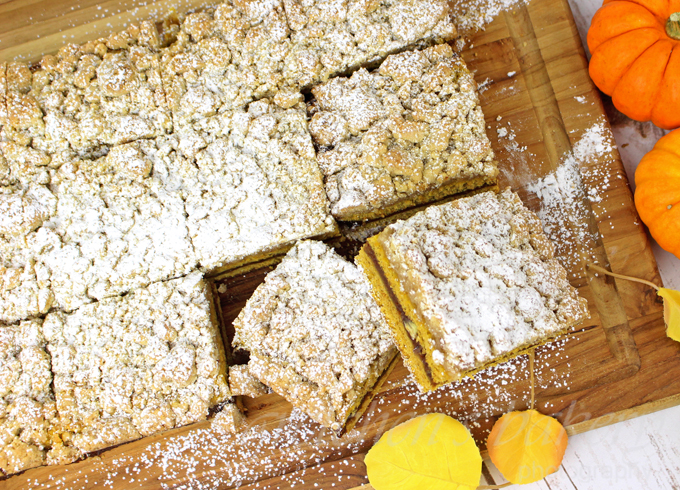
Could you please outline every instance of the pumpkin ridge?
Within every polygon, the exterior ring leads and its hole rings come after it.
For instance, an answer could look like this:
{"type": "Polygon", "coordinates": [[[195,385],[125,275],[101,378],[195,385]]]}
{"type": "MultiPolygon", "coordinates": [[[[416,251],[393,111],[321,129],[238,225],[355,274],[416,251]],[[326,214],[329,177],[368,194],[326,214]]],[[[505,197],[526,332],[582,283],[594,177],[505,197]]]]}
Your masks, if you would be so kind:
{"type": "MultiPolygon", "coordinates": [[[[623,75],[619,79],[613,89],[611,94],[609,94],[612,98],[621,81],[625,75],[631,68],[640,58],[657,44],[665,39],[660,38],[644,50],[627,66],[623,72],[623,75]]],[[[633,32],[632,30],[628,32],[633,32]]]]}
{"type": "Polygon", "coordinates": [[[588,47],[593,51],[597,50],[600,45],[623,34],[633,32],[639,29],[653,29],[660,32],[664,29],[665,23],[665,19],[661,20],[652,12],[647,7],[627,1],[621,0],[616,0],[612,2],[605,3],[592,19],[591,28],[589,29],[587,39],[588,47]],[[635,17],[641,22],[644,22],[646,17],[651,23],[647,25],[641,24],[632,24],[620,23],[621,12],[616,11],[622,10],[624,16],[631,16],[636,13],[635,17]],[[615,34],[616,29],[611,29],[614,25],[619,25],[620,28],[625,29],[615,34]],[[597,42],[595,46],[591,45],[597,42]]]}
{"type": "MultiPolygon", "coordinates": [[[[663,39],[659,38],[651,44],[645,49],[639,53],[637,57],[633,59],[630,63],[625,66],[621,73],[624,74],[631,68],[633,64],[637,61],[650,49],[663,39]]],[[[605,43],[608,43],[637,30],[646,29],[652,29],[650,28],[640,28],[630,31],[628,31],[612,38],[603,43],[596,49],[591,53],[593,57],[605,43]]],[[[620,76],[609,92],[602,91],[611,96],[612,97],[623,77],[620,76]]],[[[592,62],[592,56],[591,58],[591,64],[592,62]]],[[[599,84],[595,84],[598,85],[599,89],[599,84]]]]}
{"type": "MultiPolygon", "coordinates": [[[[646,9],[659,20],[661,26],[664,26],[667,20],[667,16],[658,14],[647,5],[645,5],[644,1],[634,0],[613,0],[616,1],[620,1],[640,6],[646,9]]],[[[611,3],[610,1],[606,3],[611,3]]]]}
{"type": "Polygon", "coordinates": [[[663,84],[671,59],[673,52],[676,46],[673,44],[669,53],[663,73],[661,77],[661,82],[658,87],[655,95],[653,98],[654,103],[652,107],[656,106],[662,92],[663,84]]]}
{"type": "MultiPolygon", "coordinates": [[[[645,29],[654,29],[653,27],[645,26],[641,27],[637,27],[637,28],[626,31],[609,38],[598,46],[595,50],[596,51],[605,43],[618,38],[624,35],[645,29]]],[[[658,41],[662,40],[661,37],[658,41]]],[[[650,49],[652,45],[650,45],[650,49]]]]}

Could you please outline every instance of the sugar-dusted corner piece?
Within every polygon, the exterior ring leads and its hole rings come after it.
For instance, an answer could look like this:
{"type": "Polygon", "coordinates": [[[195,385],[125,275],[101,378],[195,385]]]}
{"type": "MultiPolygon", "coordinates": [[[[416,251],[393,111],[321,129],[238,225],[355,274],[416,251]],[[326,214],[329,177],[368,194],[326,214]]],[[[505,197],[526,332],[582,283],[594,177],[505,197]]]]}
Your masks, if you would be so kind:
{"type": "Polygon", "coordinates": [[[107,152],[102,147],[147,138],[153,138],[172,130],[172,122],[163,91],[160,73],[160,38],[154,22],[144,21],[117,33],[79,45],[69,44],[61,47],[55,55],[47,55],[34,66],[19,62],[8,62],[6,70],[7,100],[7,116],[1,144],[17,151],[33,150],[41,158],[39,165],[60,166],[74,156],[97,156],[107,152]]]}
{"type": "Polygon", "coordinates": [[[431,390],[519,354],[532,346],[547,342],[588,317],[587,303],[568,282],[566,271],[554,256],[554,246],[544,234],[538,216],[525,208],[517,194],[507,190],[500,194],[486,192],[427,209],[404,221],[397,222],[369,240],[356,259],[367,273],[375,297],[387,319],[397,344],[407,365],[423,390],[431,390]]]}
{"type": "Polygon", "coordinates": [[[52,389],[51,359],[46,349],[46,341],[43,335],[41,320],[30,320],[10,325],[0,323],[0,475],[8,475],[45,464],[59,464],[72,461],[79,456],[79,452],[65,446],[59,426],[56,422],[57,416],[56,404],[52,389]]]}
{"type": "Polygon", "coordinates": [[[47,314],[43,327],[54,375],[54,396],[62,430],[71,434],[69,445],[84,453],[97,450],[207,418],[210,409],[228,400],[230,396],[226,379],[226,361],[210,290],[199,274],[192,274],[183,278],[155,284],[135,291],[123,297],[111,298],[84,306],[69,314],[58,312],[47,314]]]}
{"type": "Polygon", "coordinates": [[[342,258],[326,245],[315,241],[304,241],[298,243],[257,289],[233,324],[236,330],[233,346],[250,352],[249,372],[319,423],[339,433],[350,429],[365,409],[391,366],[397,352],[378,306],[370,295],[368,283],[358,267],[342,258]]]}
{"type": "Polygon", "coordinates": [[[229,371],[229,387],[233,396],[246,396],[254,398],[264,395],[270,392],[269,388],[263,384],[255,377],[250,372],[246,363],[241,365],[230,366],[229,371]]]}
{"type": "Polygon", "coordinates": [[[453,53],[449,45],[444,44],[417,51],[409,51],[389,56],[375,71],[359,70],[349,78],[338,77],[311,89],[314,97],[309,105],[311,134],[318,148],[318,161],[323,172],[333,215],[340,220],[366,220],[384,216],[415,205],[496,183],[497,169],[490,143],[486,135],[484,118],[477,94],[477,86],[472,75],[461,58],[453,53]]]}
{"type": "Polygon", "coordinates": [[[299,105],[286,109],[281,108],[268,99],[262,99],[242,108],[229,111],[180,127],[171,139],[173,151],[166,156],[155,157],[154,169],[167,168],[167,172],[158,171],[166,187],[174,187],[184,200],[188,233],[200,269],[210,273],[221,272],[245,261],[251,262],[288,249],[298,240],[337,234],[337,224],[331,215],[313,145],[308,131],[304,106],[299,105]]]}

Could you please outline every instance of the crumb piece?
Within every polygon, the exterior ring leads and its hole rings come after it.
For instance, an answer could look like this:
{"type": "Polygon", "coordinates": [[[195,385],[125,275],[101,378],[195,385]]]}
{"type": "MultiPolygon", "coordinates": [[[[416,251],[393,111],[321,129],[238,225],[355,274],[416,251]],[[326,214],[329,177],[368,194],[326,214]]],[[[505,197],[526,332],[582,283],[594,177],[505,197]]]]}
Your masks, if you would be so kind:
{"type": "Polygon", "coordinates": [[[55,396],[61,425],[73,434],[70,445],[84,452],[90,452],[144,436],[205,419],[210,408],[223,402],[230,397],[226,379],[226,363],[210,294],[199,273],[184,278],[156,284],[133,292],[122,298],[112,298],[84,306],[69,314],[58,312],[48,314],[43,325],[48,350],[52,357],[55,396]]]}
{"type": "Polygon", "coordinates": [[[254,398],[270,393],[269,388],[260,382],[257,378],[250,374],[247,365],[236,365],[229,368],[229,384],[230,390],[233,396],[246,396],[254,398]]]}
{"type": "Polygon", "coordinates": [[[56,415],[55,400],[51,389],[52,375],[50,368],[50,357],[46,350],[46,344],[40,320],[32,320],[13,325],[0,324],[0,473],[11,474],[44,464],[45,454],[51,443],[53,437],[58,437],[52,422],[56,415]]]}
{"type": "MultiPolygon", "coordinates": [[[[413,349],[402,348],[402,352],[423,388],[430,389],[455,380],[528,347],[555,337],[566,329],[588,317],[587,303],[568,282],[566,272],[554,255],[554,245],[545,235],[537,216],[524,207],[519,197],[508,189],[499,195],[487,192],[429,208],[404,221],[393,224],[368,242],[384,259],[382,267],[409,320],[400,325],[394,321],[389,322],[401,348],[415,342],[421,347],[424,357],[416,356],[413,349]],[[422,377],[424,369],[428,379],[422,377]]],[[[370,274],[376,289],[375,274],[370,274]]]]}
{"type": "Polygon", "coordinates": [[[226,403],[218,413],[216,413],[212,420],[211,427],[221,433],[229,433],[231,434],[239,432],[243,429],[246,423],[246,417],[234,403],[226,403]]]}

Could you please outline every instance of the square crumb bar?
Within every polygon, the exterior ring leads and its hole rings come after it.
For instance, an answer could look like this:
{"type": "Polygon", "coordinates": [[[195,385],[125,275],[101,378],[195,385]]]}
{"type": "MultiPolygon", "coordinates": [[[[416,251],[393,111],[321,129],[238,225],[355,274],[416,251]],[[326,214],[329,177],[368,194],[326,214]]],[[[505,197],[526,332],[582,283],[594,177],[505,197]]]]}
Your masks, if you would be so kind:
{"type": "MultiPolygon", "coordinates": [[[[33,247],[36,235],[34,231],[56,213],[56,199],[46,187],[38,184],[23,184],[16,182],[10,183],[9,171],[3,179],[0,175],[0,322],[13,323],[20,320],[36,317],[47,312],[54,302],[54,298],[46,272],[39,262],[33,247]]],[[[0,148],[0,169],[4,162],[2,152],[0,148]]]]}
{"type": "Polygon", "coordinates": [[[64,441],[56,423],[56,405],[51,386],[52,378],[50,357],[46,350],[46,342],[42,330],[42,322],[38,319],[11,325],[0,324],[0,475],[7,475],[45,464],[58,464],[72,461],[78,456],[72,449],[65,446],[64,441]]]}
{"type": "Polygon", "coordinates": [[[407,220],[398,222],[368,240],[357,260],[364,268],[372,285],[372,291],[387,318],[396,342],[407,365],[423,390],[429,390],[472,374],[488,366],[514,356],[532,346],[548,341],[588,317],[587,303],[568,282],[566,271],[554,256],[554,246],[544,234],[537,216],[525,208],[517,195],[507,189],[501,194],[486,192],[438,206],[430,207],[407,220]]]}
{"type": "Polygon", "coordinates": [[[143,22],[118,33],[80,45],[73,44],[62,47],[56,55],[46,55],[34,69],[23,63],[13,62],[7,65],[7,122],[3,139],[42,152],[44,158],[54,167],[66,162],[74,155],[87,156],[106,154],[101,145],[115,145],[143,138],[152,138],[172,130],[172,123],[162,87],[160,73],[159,36],[154,23],[143,22]]]}
{"type": "Polygon", "coordinates": [[[173,138],[173,151],[157,158],[157,168],[167,167],[166,188],[176,187],[184,200],[188,231],[197,261],[204,272],[215,273],[227,269],[242,261],[252,261],[288,247],[300,239],[337,234],[337,226],[331,215],[312,143],[307,128],[304,105],[284,110],[265,98],[244,108],[230,111],[177,128],[173,138]]]}
{"type": "Polygon", "coordinates": [[[163,281],[184,275],[197,269],[197,262],[190,239],[185,214],[185,204],[181,196],[157,177],[153,162],[142,149],[152,154],[163,143],[158,140],[144,140],[113,147],[106,156],[96,160],[75,159],[52,172],[51,187],[57,202],[54,216],[35,233],[34,247],[38,263],[44,265],[48,275],[56,306],[68,312],[88,302],[122,294],[158,281],[163,281]]]}
{"type": "Polygon", "coordinates": [[[44,321],[43,329],[51,359],[56,406],[62,430],[71,434],[69,445],[84,453],[97,450],[207,418],[209,409],[228,400],[230,396],[227,383],[226,362],[210,290],[199,274],[195,273],[184,278],[155,284],[119,298],[112,298],[84,306],[69,314],[58,312],[48,314],[44,321]]]}
{"type": "MultiPolygon", "coordinates": [[[[245,2],[225,2],[214,8],[208,8],[185,16],[181,21],[175,42],[162,51],[162,73],[164,86],[175,124],[187,123],[222,112],[239,108],[255,100],[276,95],[282,87],[284,60],[290,49],[289,29],[281,1],[257,1],[245,2]]],[[[283,107],[289,107],[302,100],[301,94],[281,94],[278,99],[283,107]]]]}
{"type": "Polygon", "coordinates": [[[319,150],[318,159],[323,172],[333,215],[340,220],[363,220],[381,217],[414,205],[495,183],[497,169],[490,143],[486,135],[484,117],[478,100],[476,83],[461,58],[454,54],[449,45],[443,44],[420,51],[411,51],[389,56],[376,71],[358,70],[350,78],[339,77],[311,89],[315,99],[310,103],[310,131],[319,150]]]}
{"type": "Polygon", "coordinates": [[[233,346],[250,352],[249,369],[250,373],[322,425],[340,433],[351,428],[366,408],[392,364],[397,352],[392,342],[387,325],[369,291],[370,286],[357,266],[343,259],[322,242],[304,241],[298,243],[257,289],[234,322],[235,334],[233,346]]]}

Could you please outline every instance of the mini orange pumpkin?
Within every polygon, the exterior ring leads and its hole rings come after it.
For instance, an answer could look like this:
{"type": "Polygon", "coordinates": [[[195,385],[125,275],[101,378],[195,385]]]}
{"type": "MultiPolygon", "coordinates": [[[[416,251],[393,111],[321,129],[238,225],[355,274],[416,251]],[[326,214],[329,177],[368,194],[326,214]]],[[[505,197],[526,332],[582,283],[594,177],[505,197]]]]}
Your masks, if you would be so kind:
{"type": "Polygon", "coordinates": [[[641,121],[651,121],[658,126],[667,129],[680,128],[680,0],[606,0],[593,18],[587,40],[592,55],[589,71],[594,82],[604,93],[611,95],[616,108],[633,119],[641,121]]]}
{"type": "Polygon", "coordinates": [[[680,258],[680,129],[672,132],[660,139],[652,150],[644,156],[636,170],[635,177],[636,188],[635,195],[635,203],[641,219],[647,226],[651,234],[661,247],[680,258]]]}

